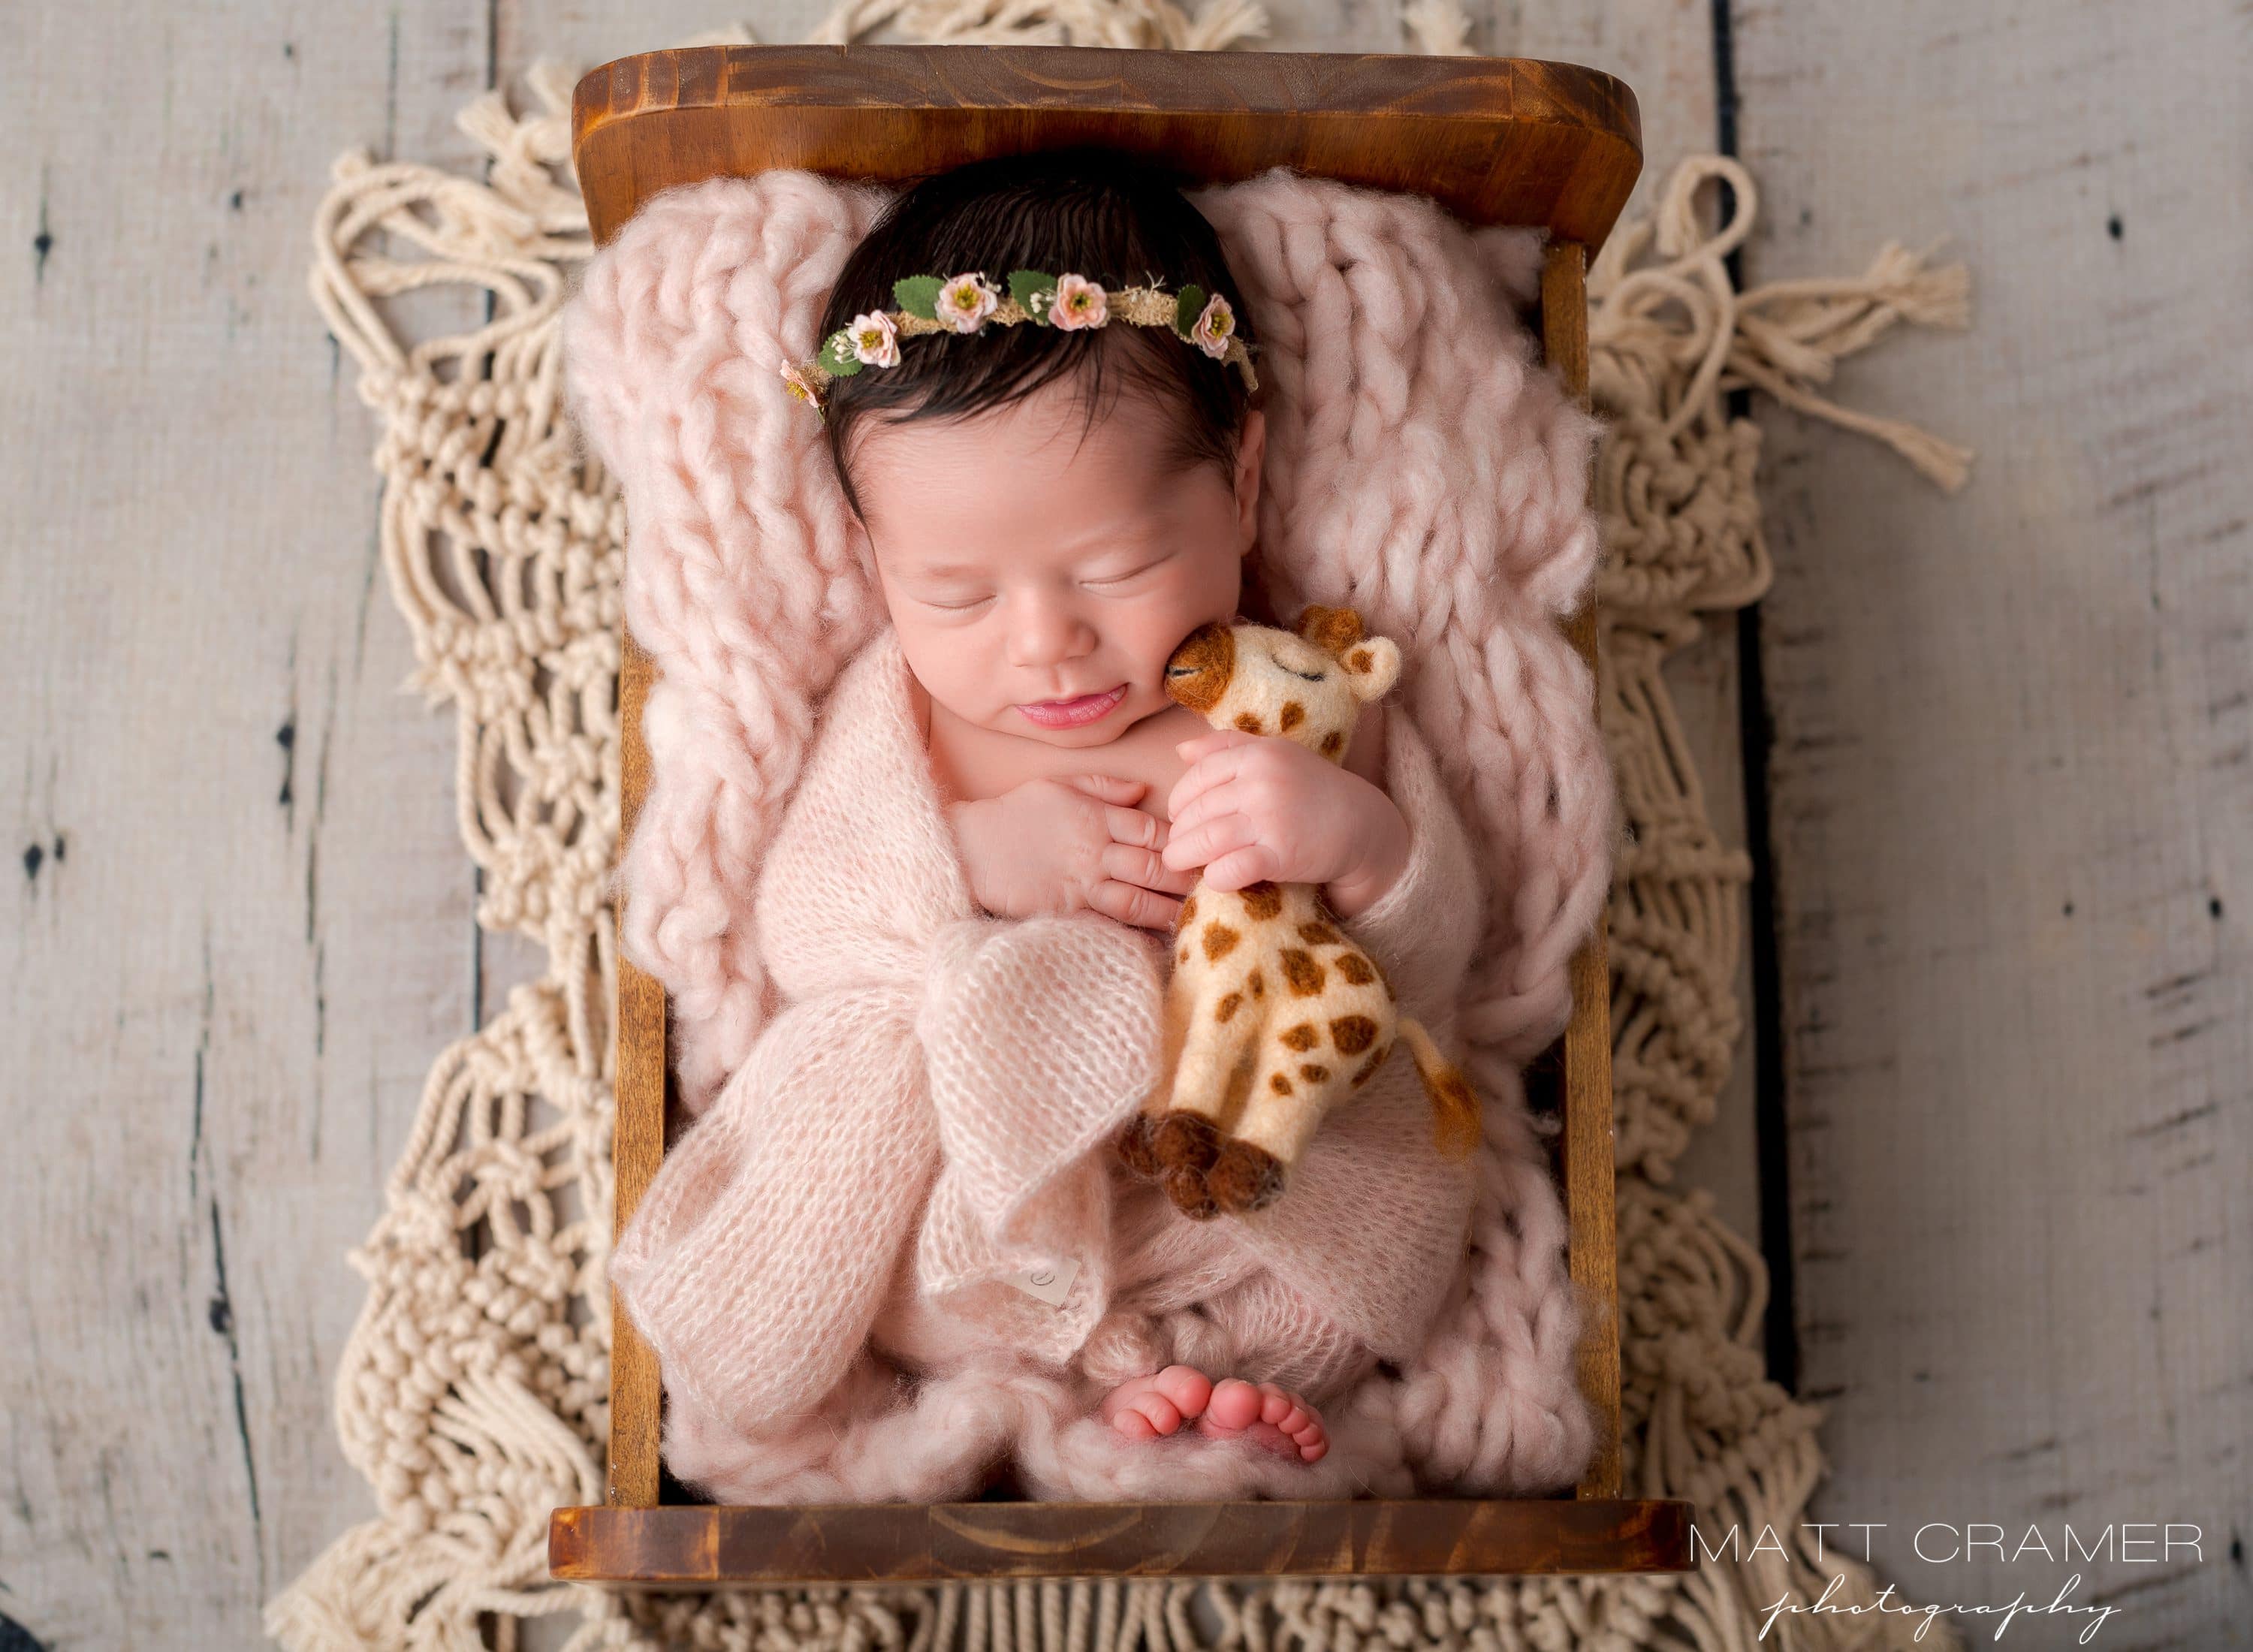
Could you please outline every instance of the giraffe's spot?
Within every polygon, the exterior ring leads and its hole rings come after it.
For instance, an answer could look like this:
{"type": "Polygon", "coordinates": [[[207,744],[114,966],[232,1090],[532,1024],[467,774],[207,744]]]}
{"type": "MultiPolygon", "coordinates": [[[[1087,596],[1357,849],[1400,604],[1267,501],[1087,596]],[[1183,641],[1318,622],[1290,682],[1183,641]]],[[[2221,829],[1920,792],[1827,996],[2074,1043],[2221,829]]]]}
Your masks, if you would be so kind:
{"type": "Polygon", "coordinates": [[[1327,756],[1336,756],[1343,747],[1344,736],[1341,731],[1334,730],[1324,735],[1320,747],[1321,755],[1327,756]]]}
{"type": "Polygon", "coordinates": [[[1334,1043],[1341,1054],[1354,1055],[1369,1049],[1375,1040],[1378,1030],[1378,1024],[1371,1017],[1356,1014],[1334,1018],[1329,1025],[1334,1043]]]}
{"type": "Polygon", "coordinates": [[[1280,1071],[1270,1074],[1270,1087],[1279,1095],[1288,1096],[1294,1093],[1294,1088],[1288,1077],[1280,1071]]]}
{"type": "Polygon", "coordinates": [[[1302,1063],[1298,1070],[1301,1077],[1310,1083],[1319,1084],[1330,1077],[1330,1070],[1326,1066],[1317,1063],[1302,1063]]]}
{"type": "Polygon", "coordinates": [[[1376,979],[1376,971],[1371,961],[1363,954],[1354,951],[1346,951],[1330,960],[1343,978],[1350,984],[1357,986],[1365,985],[1376,979]]]}
{"type": "Polygon", "coordinates": [[[1374,1056],[1364,1063],[1354,1074],[1350,1083],[1350,1087],[1357,1088],[1365,1083],[1381,1063],[1383,1056],[1374,1056]]]}
{"type": "Polygon", "coordinates": [[[1259,734],[1262,732],[1262,722],[1256,714],[1246,712],[1238,714],[1234,720],[1234,726],[1238,729],[1247,733],[1259,734]]]}
{"type": "Polygon", "coordinates": [[[1206,924],[1202,932],[1202,941],[1204,955],[1208,961],[1217,960],[1231,950],[1241,938],[1238,931],[1216,922],[1206,924]]]}
{"type": "Polygon", "coordinates": [[[1312,1049],[1319,1041],[1319,1031],[1312,1022],[1301,1022],[1287,1029],[1279,1035],[1280,1043],[1294,1051],[1303,1051],[1312,1049]]]}
{"type": "Polygon", "coordinates": [[[1303,705],[1295,701],[1286,701],[1280,714],[1280,729],[1287,732],[1305,720],[1306,713],[1303,705]]]}
{"type": "Polygon", "coordinates": [[[1239,992],[1230,992],[1218,1001],[1215,1008],[1215,1021],[1219,1023],[1225,1023],[1231,1019],[1243,1002],[1243,994],[1239,992]]]}
{"type": "Polygon", "coordinates": [[[1196,897],[1192,895],[1185,897],[1178,911],[1175,927],[1177,931],[1185,929],[1194,921],[1196,908],[1196,897]]]}
{"type": "Polygon", "coordinates": [[[1280,910],[1282,903],[1281,891],[1277,884],[1268,880],[1260,880],[1245,886],[1237,892],[1249,917],[1263,921],[1273,918],[1280,910]]]}
{"type": "Polygon", "coordinates": [[[1321,964],[1308,951],[1296,948],[1283,948],[1277,952],[1277,960],[1294,996],[1310,996],[1321,992],[1326,981],[1326,972],[1321,964]]]}
{"type": "Polygon", "coordinates": [[[1256,999],[1264,996],[1264,978],[1259,971],[1254,970],[1247,979],[1246,985],[1252,997],[1256,999]]]}
{"type": "Polygon", "coordinates": [[[1365,673],[1370,669],[1372,657],[1369,650],[1364,647],[1354,649],[1346,658],[1346,662],[1350,669],[1357,673],[1365,673]]]}
{"type": "Polygon", "coordinates": [[[1189,957],[1189,951],[1188,946],[1184,945],[1179,949],[1177,955],[1178,961],[1186,962],[1189,957]]]}
{"type": "Polygon", "coordinates": [[[1337,931],[1326,924],[1316,920],[1300,924],[1297,931],[1301,938],[1310,945],[1324,945],[1342,944],[1342,938],[1337,931]]]}

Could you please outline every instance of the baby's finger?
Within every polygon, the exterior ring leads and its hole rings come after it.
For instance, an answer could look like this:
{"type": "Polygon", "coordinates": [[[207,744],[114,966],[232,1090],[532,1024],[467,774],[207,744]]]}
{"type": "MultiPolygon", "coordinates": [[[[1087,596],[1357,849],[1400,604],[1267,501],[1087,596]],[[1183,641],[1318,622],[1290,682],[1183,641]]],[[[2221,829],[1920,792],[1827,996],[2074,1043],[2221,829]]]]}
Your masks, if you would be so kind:
{"type": "Polygon", "coordinates": [[[1120,882],[1176,895],[1184,895],[1195,885],[1201,870],[1197,868],[1172,868],[1153,850],[1118,843],[1106,847],[1099,858],[1100,868],[1106,875],[1120,882]]]}
{"type": "Polygon", "coordinates": [[[1203,790],[1169,814],[1170,835],[1179,835],[1204,819],[1242,811],[1240,791],[1231,780],[1224,782],[1203,790]]]}
{"type": "Polygon", "coordinates": [[[1147,790],[1148,782],[1095,773],[1064,777],[1063,783],[1103,801],[1113,804],[1133,804],[1147,790]]]}
{"type": "Polygon", "coordinates": [[[1233,812],[1207,818],[1185,830],[1176,828],[1161,853],[1166,865],[1175,868],[1210,867],[1222,854],[1250,845],[1257,840],[1257,828],[1248,816],[1233,812]]]}
{"type": "Polygon", "coordinates": [[[1231,745],[1253,743],[1262,737],[1240,729],[1220,728],[1175,743],[1176,753],[1187,762],[1193,763],[1207,755],[1231,745]]]}
{"type": "Polygon", "coordinates": [[[1087,904],[1100,914],[1133,926],[1170,931],[1177,918],[1181,902],[1129,883],[1107,879],[1096,884],[1087,892],[1087,904]]]}
{"type": "Polygon", "coordinates": [[[1112,805],[1106,811],[1106,825],[1113,841],[1153,850],[1161,848],[1168,835],[1166,826],[1154,816],[1137,809],[1112,805]]]}
{"type": "Polygon", "coordinates": [[[1190,764],[1168,792],[1167,814],[1176,819],[1200,794],[1236,777],[1247,751],[1257,745],[1259,738],[1232,731],[1216,731],[1234,735],[1234,742],[1225,746],[1204,747],[1202,741],[1186,742],[1179,749],[1190,764]]]}
{"type": "Polygon", "coordinates": [[[1217,856],[1204,867],[1203,876],[1210,886],[1227,893],[1264,879],[1274,880],[1279,873],[1275,854],[1265,845],[1254,842],[1217,856]]]}

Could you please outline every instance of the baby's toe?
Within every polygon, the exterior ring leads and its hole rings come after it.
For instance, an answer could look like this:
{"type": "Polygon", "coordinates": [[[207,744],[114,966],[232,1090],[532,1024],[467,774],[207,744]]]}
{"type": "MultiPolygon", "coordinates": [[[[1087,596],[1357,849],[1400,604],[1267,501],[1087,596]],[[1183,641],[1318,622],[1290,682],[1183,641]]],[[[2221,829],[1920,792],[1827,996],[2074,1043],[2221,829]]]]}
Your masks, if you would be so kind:
{"type": "Polygon", "coordinates": [[[1154,1391],[1172,1404],[1181,1418],[1194,1418],[1204,1415],[1215,1391],[1212,1383],[1201,1372],[1187,1365],[1175,1364],[1161,1370],[1151,1381],[1154,1391]]]}
{"type": "Polygon", "coordinates": [[[1158,1432],[1149,1420],[1137,1410],[1123,1406],[1112,1412],[1108,1419],[1114,1431],[1131,1440],[1148,1440],[1158,1437],[1158,1432]]]}
{"type": "Polygon", "coordinates": [[[1129,1403],[1127,1412],[1144,1418],[1155,1435],[1170,1435],[1179,1431],[1183,1420],[1183,1413],[1166,1396],[1154,1390],[1140,1396],[1129,1403]]]}
{"type": "Polygon", "coordinates": [[[1224,1430],[1239,1431],[1262,1419],[1267,1397],[1250,1382],[1227,1377],[1212,1388],[1205,1415],[1208,1421],[1224,1430]]]}
{"type": "Polygon", "coordinates": [[[1287,1433],[1295,1433],[1310,1414],[1296,1396],[1271,1384],[1262,1384],[1259,1388],[1263,1398],[1260,1420],[1276,1427],[1287,1433]]]}

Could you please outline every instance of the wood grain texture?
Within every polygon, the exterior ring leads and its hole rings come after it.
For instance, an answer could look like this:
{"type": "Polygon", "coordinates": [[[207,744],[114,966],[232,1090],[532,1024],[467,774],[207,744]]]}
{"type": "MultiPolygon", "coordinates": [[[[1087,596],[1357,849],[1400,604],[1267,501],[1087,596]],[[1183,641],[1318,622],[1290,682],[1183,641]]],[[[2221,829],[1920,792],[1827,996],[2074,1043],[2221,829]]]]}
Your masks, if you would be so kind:
{"type": "MultiPolygon", "coordinates": [[[[1615,1122],[1606,915],[1600,908],[1594,933],[1574,954],[1569,967],[1574,1014],[1563,1039],[1563,1189],[1571,1237],[1569,1268],[1585,1302],[1598,1305],[1584,1328],[1579,1357],[1581,1387],[1594,1405],[1601,1429],[1595,1456],[1581,1477],[1577,1494],[1584,1499],[1616,1498],[1621,1481],[1621,1369],[1616,1244],[1615,1122]]],[[[1540,291],[1544,351],[1569,394],[1587,406],[1589,373],[1585,249],[1573,241],[1557,240],[1545,251],[1540,291]]],[[[1566,630],[1592,676],[1601,702],[1597,607],[1591,599],[1568,621],[1566,630]]]]}
{"type": "MultiPolygon", "coordinates": [[[[373,1221],[431,1061],[472,1019],[472,875],[452,811],[455,728],[400,692],[414,660],[376,560],[373,422],[304,289],[309,227],[333,154],[355,143],[454,167],[471,164],[454,111],[485,83],[484,38],[458,4],[407,0],[300,15],[262,6],[173,12],[134,24],[108,8],[17,13],[15,85],[0,112],[9,253],[0,262],[0,333],[10,387],[0,401],[0,497],[8,503],[0,654],[12,712],[0,742],[17,891],[0,944],[10,1063],[0,1172],[0,1612],[41,1646],[190,1648],[255,1645],[259,1606],[374,1501],[337,1446],[330,1390],[365,1287],[344,1260],[373,1221]]],[[[397,312],[458,327],[476,311],[429,295],[397,312]]]]}
{"type": "Polygon", "coordinates": [[[776,45],[655,52],[617,59],[582,79],[574,102],[574,151],[596,240],[606,242],[647,198],[678,183],[795,167],[848,178],[898,180],[947,170],[974,158],[1092,143],[1159,160],[1201,183],[1237,181],[1280,164],[1372,188],[1426,193],[1470,222],[1544,225],[1592,248],[1601,245],[1640,169],[1640,124],[1633,92],[1601,72],[1527,59],[1238,52],[1204,53],[1053,47],[776,45]]]}
{"type": "Polygon", "coordinates": [[[769,1508],[575,1509],[558,1510],[550,1528],[550,1567],[559,1579],[656,1584],[911,1581],[1063,1577],[1327,1577],[1683,1571],[1688,1568],[1690,1504],[1679,1502],[1364,1500],[1350,1502],[1109,1504],[999,1502],[769,1508]]]}
{"type": "Polygon", "coordinates": [[[1737,35],[1744,155],[1767,194],[1747,274],[1756,282],[1859,268],[1889,237],[1916,246],[1945,234],[1975,275],[1971,332],[1904,338],[1851,365],[1834,389],[1856,407],[1900,413],[1981,449],[1969,489],[1946,499],[1884,450],[1782,414],[1763,413],[1775,584],[1762,645],[1775,729],[1772,783],[1790,1121],[1792,1236],[1806,1393],[1828,1403],[1824,1443],[1835,1468],[1812,1518],[1891,1523],[1876,1551],[1909,1599],[2047,1599],[2069,1574],[2124,1612],[2103,1633],[2131,1646],[2245,1646],[2253,1606],[2243,1546],[2253,1535],[2252,1272],[2253,867],[2253,404],[2249,77],[2253,52],[2243,8],[2200,0],[2152,9],[1906,0],[1891,7],[1741,10],[1737,35]],[[1920,1559],[1908,1540],[1919,1523],[1977,1519],[2008,1535],[2138,1521],[2197,1523],[2206,1544],[2159,1564],[1920,1559]]]}
{"type": "MultiPolygon", "coordinates": [[[[663,1159],[666,1095],[666,1001],[662,985],[619,954],[617,967],[615,1096],[619,1116],[614,1129],[614,1232],[623,1234],[663,1159]]],[[[606,1499],[612,1505],[648,1508],[659,1502],[661,1387],[656,1353],[635,1327],[613,1288],[609,1455],[606,1468],[606,1499]]],[[[621,760],[621,847],[630,841],[650,784],[650,762],[640,723],[652,678],[652,663],[629,632],[622,637],[620,688],[621,760]]]]}

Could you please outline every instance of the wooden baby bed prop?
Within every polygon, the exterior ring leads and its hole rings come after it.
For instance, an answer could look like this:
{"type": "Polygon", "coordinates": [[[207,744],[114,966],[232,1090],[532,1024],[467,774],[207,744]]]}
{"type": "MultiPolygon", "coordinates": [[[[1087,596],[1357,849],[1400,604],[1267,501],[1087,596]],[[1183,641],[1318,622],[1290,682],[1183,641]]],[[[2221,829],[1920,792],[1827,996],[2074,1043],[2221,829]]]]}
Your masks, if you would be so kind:
{"type": "MultiPolygon", "coordinates": [[[[574,97],[574,156],[596,244],[607,243],[651,195],[681,184],[785,168],[896,183],[987,156],[1094,142],[1156,157],[1201,183],[1235,182],[1279,164],[1364,186],[1428,195],[1469,224],[1544,227],[1552,234],[1540,282],[1544,350],[1573,394],[1587,397],[1585,270],[1624,205],[1641,165],[1639,113],[1628,87],[1593,69],[1518,59],[1028,47],[797,46],[704,47],[623,58],[586,75],[574,97]]],[[[660,1377],[654,1356],[616,1302],[606,1503],[555,1511],[548,1547],[555,1577],[648,1586],[1103,1576],[1381,1575],[1688,1571],[1690,1503],[1622,1498],[1608,975],[1602,919],[1572,963],[1573,1016],[1558,1048],[1571,1274],[1612,1313],[1587,1328],[1580,1377],[1600,1420],[1601,1448],[1573,1496],[1535,1499],[1081,1504],[996,1501],[955,1504],[730,1509],[687,1502],[659,1470],[660,1377]]],[[[661,986],[620,958],[617,969],[616,1223],[622,1231],[662,1158],[668,1075],[666,1002],[661,986]]],[[[651,664],[629,637],[622,639],[622,846],[631,836],[649,775],[640,725],[651,664]]],[[[1593,672],[1596,663],[1593,604],[1566,626],[1593,672]]]]}

